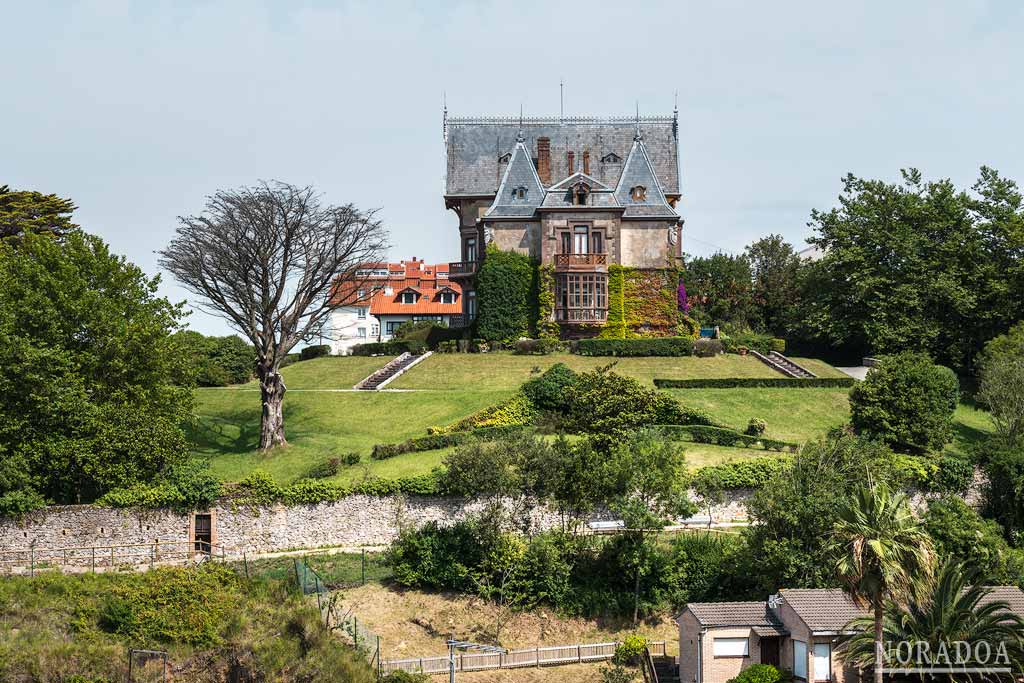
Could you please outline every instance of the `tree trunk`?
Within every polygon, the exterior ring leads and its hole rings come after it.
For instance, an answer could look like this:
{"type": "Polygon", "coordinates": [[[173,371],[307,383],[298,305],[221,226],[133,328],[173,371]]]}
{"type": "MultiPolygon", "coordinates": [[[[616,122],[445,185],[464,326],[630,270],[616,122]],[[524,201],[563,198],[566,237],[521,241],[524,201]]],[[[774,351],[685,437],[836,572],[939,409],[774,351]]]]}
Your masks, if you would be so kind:
{"type": "Polygon", "coordinates": [[[283,400],[286,388],[283,378],[279,371],[274,368],[265,368],[261,366],[258,370],[260,384],[262,408],[259,449],[264,450],[287,444],[285,437],[283,413],[283,400]]]}
{"type": "Polygon", "coordinates": [[[874,634],[876,658],[874,673],[874,683],[883,683],[883,674],[882,670],[884,662],[882,654],[883,640],[883,602],[880,595],[875,599],[874,610],[874,634]]]}

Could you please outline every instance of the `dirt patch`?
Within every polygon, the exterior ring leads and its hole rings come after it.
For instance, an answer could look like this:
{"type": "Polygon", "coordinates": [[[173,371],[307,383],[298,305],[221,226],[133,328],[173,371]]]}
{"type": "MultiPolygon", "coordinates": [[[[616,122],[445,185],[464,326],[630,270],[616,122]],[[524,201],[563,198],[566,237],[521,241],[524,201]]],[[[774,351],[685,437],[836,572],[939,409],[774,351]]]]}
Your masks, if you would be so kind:
{"type": "MultiPolygon", "coordinates": [[[[602,680],[600,671],[604,664],[600,663],[590,663],[540,668],[526,668],[495,671],[457,673],[457,680],[461,683],[598,683],[602,680]]],[[[637,672],[636,680],[640,681],[640,676],[637,672]]],[[[441,679],[436,682],[443,683],[441,677],[434,677],[441,679]]]]}
{"type": "MultiPolygon", "coordinates": [[[[494,644],[495,623],[502,612],[494,605],[472,597],[397,589],[376,584],[369,584],[345,592],[342,603],[356,615],[361,623],[381,637],[385,659],[441,655],[447,652],[445,641],[453,633],[460,639],[494,644]]],[[[635,631],[652,640],[664,640],[671,655],[678,650],[678,629],[667,615],[641,624],[634,630],[628,620],[616,621],[561,617],[547,608],[511,613],[501,626],[498,644],[509,649],[539,646],[616,641],[635,631]]],[[[551,669],[533,670],[539,678],[516,677],[515,681],[547,681],[572,667],[555,667],[551,669]]],[[[473,681],[510,680],[509,678],[474,678],[473,681]]],[[[597,667],[584,666],[584,670],[597,672],[597,667]]]]}

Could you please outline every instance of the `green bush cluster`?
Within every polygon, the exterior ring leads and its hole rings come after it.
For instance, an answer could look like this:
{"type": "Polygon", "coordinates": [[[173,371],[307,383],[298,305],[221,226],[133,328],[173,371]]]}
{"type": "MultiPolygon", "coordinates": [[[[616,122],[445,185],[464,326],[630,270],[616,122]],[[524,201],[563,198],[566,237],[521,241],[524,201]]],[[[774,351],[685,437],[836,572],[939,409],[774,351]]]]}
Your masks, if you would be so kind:
{"type": "Polygon", "coordinates": [[[477,429],[482,427],[513,426],[526,426],[532,423],[536,415],[536,409],[523,392],[518,392],[508,399],[492,406],[483,409],[445,427],[432,427],[427,432],[431,434],[436,434],[477,429]]]}
{"type": "Polygon", "coordinates": [[[712,482],[716,487],[728,490],[736,489],[759,488],[763,486],[792,463],[794,459],[790,456],[766,456],[755,458],[729,461],[721,464],[707,466],[699,469],[690,483],[695,490],[706,490],[712,482]]]}
{"type": "Polygon", "coordinates": [[[511,251],[503,251],[493,245],[489,245],[479,271],[476,288],[479,314],[476,323],[476,334],[487,341],[511,344],[517,339],[530,336],[530,326],[537,318],[537,283],[536,264],[526,255],[511,251]]]}
{"type": "Polygon", "coordinates": [[[539,338],[535,339],[523,338],[516,341],[514,348],[514,352],[518,355],[546,355],[565,350],[566,344],[560,341],[556,338],[539,338]]]}
{"type": "Polygon", "coordinates": [[[220,337],[206,336],[193,330],[184,330],[172,336],[181,344],[193,370],[197,386],[225,386],[244,383],[253,378],[256,362],[255,348],[236,334],[220,337]]]}
{"type": "Polygon", "coordinates": [[[774,338],[768,334],[763,334],[750,331],[746,331],[721,336],[723,348],[727,353],[738,353],[741,347],[767,355],[773,351],[780,353],[784,353],[786,346],[785,339],[774,338]]]}
{"type": "Polygon", "coordinates": [[[150,483],[142,483],[109,491],[96,501],[98,505],[115,508],[159,508],[164,507],[182,511],[188,511],[207,508],[221,495],[221,485],[218,479],[210,473],[205,462],[191,460],[170,468],[150,483]]]}
{"type": "Polygon", "coordinates": [[[668,424],[657,427],[666,437],[731,447],[748,448],[761,448],[774,451],[795,450],[798,446],[793,443],[742,433],[732,429],[723,427],[699,425],[674,425],[668,424]]]}
{"type": "Polygon", "coordinates": [[[858,381],[851,377],[835,377],[794,378],[773,377],[769,378],[709,378],[673,379],[655,378],[654,383],[656,387],[663,389],[673,388],[688,389],[763,388],[845,388],[855,386],[858,381]]]}
{"type": "Polygon", "coordinates": [[[268,474],[261,470],[255,470],[235,486],[234,498],[237,503],[243,504],[265,506],[280,502],[293,505],[336,501],[351,495],[385,496],[399,493],[413,495],[437,495],[439,491],[438,476],[434,474],[389,479],[375,478],[363,480],[353,484],[348,484],[321,479],[302,478],[288,486],[281,486],[268,474]]]}
{"type": "Polygon", "coordinates": [[[317,358],[329,356],[331,351],[330,345],[313,345],[304,347],[299,353],[299,361],[305,361],[317,358]]]}
{"type": "Polygon", "coordinates": [[[628,339],[607,339],[601,338],[581,339],[575,343],[575,353],[586,356],[605,356],[626,357],[649,356],[689,356],[693,354],[694,340],[689,337],[644,337],[628,339]]]}
{"type": "Polygon", "coordinates": [[[709,338],[698,338],[693,343],[693,354],[699,357],[706,358],[715,357],[723,353],[724,348],[721,340],[709,338]]]}
{"type": "Polygon", "coordinates": [[[883,357],[862,382],[857,383],[850,392],[851,424],[856,433],[876,437],[900,452],[919,453],[941,449],[953,436],[952,416],[959,401],[959,383],[954,373],[947,368],[934,364],[925,354],[906,352],[883,357]]]}
{"type": "Polygon", "coordinates": [[[337,475],[343,465],[348,466],[354,465],[359,463],[361,459],[360,454],[356,452],[351,452],[339,457],[331,457],[320,461],[311,466],[306,473],[304,477],[314,479],[323,479],[332,477],[337,475]]]}
{"type": "Polygon", "coordinates": [[[567,408],[566,393],[569,387],[573,385],[576,380],[577,374],[563,363],[556,363],[539,376],[529,380],[521,386],[521,391],[538,410],[562,412],[567,408]]]}
{"type": "Polygon", "coordinates": [[[784,677],[781,671],[773,665],[756,663],[749,666],[742,670],[740,674],[734,678],[726,682],[728,683],[782,683],[784,677]]]}
{"type": "Polygon", "coordinates": [[[488,440],[499,438],[520,431],[523,427],[515,425],[499,425],[495,426],[475,428],[469,431],[460,431],[429,434],[427,436],[410,439],[404,442],[391,444],[374,444],[371,454],[371,459],[380,460],[390,458],[402,454],[440,449],[459,445],[473,439],[488,440]]]}
{"type": "Polygon", "coordinates": [[[648,642],[646,638],[640,635],[634,634],[629,634],[616,646],[613,661],[619,664],[629,664],[634,665],[638,663],[640,657],[643,653],[647,646],[648,642]]]}

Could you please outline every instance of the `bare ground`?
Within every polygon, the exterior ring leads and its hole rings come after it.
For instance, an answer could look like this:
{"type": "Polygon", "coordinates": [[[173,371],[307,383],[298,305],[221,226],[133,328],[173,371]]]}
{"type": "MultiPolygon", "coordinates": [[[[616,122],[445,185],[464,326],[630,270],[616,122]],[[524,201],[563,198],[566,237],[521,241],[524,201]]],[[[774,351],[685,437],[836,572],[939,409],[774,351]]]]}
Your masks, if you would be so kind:
{"type": "MultiPolygon", "coordinates": [[[[372,583],[345,592],[342,601],[346,609],[351,609],[362,624],[381,637],[384,659],[442,655],[447,652],[446,639],[453,633],[460,639],[494,644],[495,623],[503,612],[495,605],[472,597],[407,590],[372,583]]],[[[507,613],[499,633],[498,644],[509,649],[518,648],[620,640],[630,633],[639,633],[651,640],[665,640],[670,654],[676,654],[678,631],[668,615],[640,624],[634,629],[629,622],[562,617],[547,609],[542,608],[525,612],[507,613]]],[[[515,670],[461,674],[465,679],[484,683],[507,680],[542,683],[557,680],[592,680],[588,678],[567,678],[574,666],[561,666],[548,669],[515,670]]],[[[583,670],[597,676],[599,665],[582,665],[583,670]]]]}

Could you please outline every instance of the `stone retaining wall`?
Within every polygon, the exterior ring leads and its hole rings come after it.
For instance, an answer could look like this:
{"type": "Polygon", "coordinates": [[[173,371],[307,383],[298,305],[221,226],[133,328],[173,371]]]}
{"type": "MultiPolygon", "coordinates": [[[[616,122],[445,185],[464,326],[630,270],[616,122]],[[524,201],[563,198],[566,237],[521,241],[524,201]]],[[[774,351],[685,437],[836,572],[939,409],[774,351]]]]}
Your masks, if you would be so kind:
{"type": "MultiPolygon", "coordinates": [[[[428,522],[453,522],[481,509],[483,504],[457,498],[354,495],[338,501],[308,505],[259,507],[237,506],[226,503],[206,511],[212,516],[213,543],[223,548],[227,556],[330,546],[368,546],[388,544],[396,538],[401,528],[420,526],[428,522]]],[[[77,506],[55,506],[30,514],[23,521],[0,520],[0,551],[36,548],[60,548],[162,543],[186,543],[191,541],[193,515],[167,511],[116,509],[81,505],[77,506]]],[[[737,491],[730,495],[724,504],[713,509],[712,519],[717,522],[743,521],[747,517],[743,503],[749,492],[737,491]]],[[[541,507],[532,513],[532,527],[539,529],[557,528],[560,524],[559,515],[541,507]]],[[[596,515],[595,519],[610,519],[606,515],[596,515]]]]}

